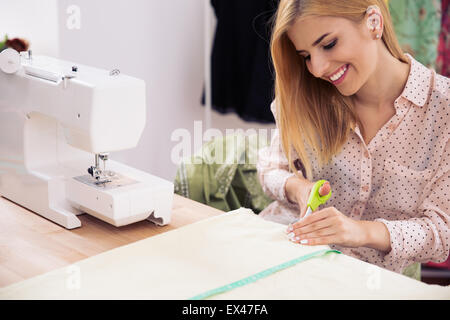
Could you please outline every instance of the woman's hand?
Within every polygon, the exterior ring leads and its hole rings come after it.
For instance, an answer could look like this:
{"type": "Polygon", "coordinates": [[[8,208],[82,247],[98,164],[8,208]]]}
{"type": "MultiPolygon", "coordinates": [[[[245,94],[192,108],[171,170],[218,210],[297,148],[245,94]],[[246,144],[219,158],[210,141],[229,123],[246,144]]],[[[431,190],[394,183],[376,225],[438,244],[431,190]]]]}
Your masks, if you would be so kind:
{"type": "Polygon", "coordinates": [[[367,242],[367,232],[363,221],[354,220],[346,216],[332,206],[327,208],[314,212],[307,217],[289,226],[287,232],[292,242],[310,245],[322,245],[335,244],[347,247],[358,247],[365,246],[367,242]]]}
{"type": "MultiPolygon", "coordinates": [[[[300,209],[300,218],[303,218],[305,216],[307,209],[307,202],[309,198],[310,193],[315,183],[303,178],[304,179],[300,179],[295,176],[290,178],[289,178],[286,184],[286,191],[289,201],[297,203],[300,209]]],[[[319,194],[322,196],[327,195],[330,191],[331,187],[328,181],[323,184],[319,190],[319,194]]]]}

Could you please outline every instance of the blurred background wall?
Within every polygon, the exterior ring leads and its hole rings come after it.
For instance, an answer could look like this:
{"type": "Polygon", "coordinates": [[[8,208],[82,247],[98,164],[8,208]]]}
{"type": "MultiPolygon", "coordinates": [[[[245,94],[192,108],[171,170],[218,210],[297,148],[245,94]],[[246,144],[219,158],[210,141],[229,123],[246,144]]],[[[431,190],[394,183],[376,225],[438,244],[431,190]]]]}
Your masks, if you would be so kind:
{"type": "MultiPolygon", "coordinates": [[[[168,1],[146,0],[122,0],[118,1],[98,0],[1,0],[0,5],[0,37],[7,33],[9,38],[20,37],[28,39],[34,54],[55,56],[62,59],[106,69],[118,68],[123,73],[143,79],[147,85],[147,125],[137,148],[113,153],[111,158],[172,181],[175,176],[177,164],[171,162],[171,150],[179,142],[171,141],[171,133],[178,128],[185,128],[190,131],[193,137],[194,121],[203,121],[203,130],[205,130],[205,108],[200,104],[204,83],[205,48],[205,1],[209,0],[172,0],[168,1]],[[79,18],[79,24],[74,23],[77,14],[79,18]]],[[[212,111],[211,116],[211,127],[219,129],[224,133],[226,129],[275,128],[272,124],[262,124],[242,121],[237,115],[231,113],[225,115],[212,111]]],[[[211,42],[214,35],[215,17],[209,5],[211,35],[207,41],[211,42]]]]}

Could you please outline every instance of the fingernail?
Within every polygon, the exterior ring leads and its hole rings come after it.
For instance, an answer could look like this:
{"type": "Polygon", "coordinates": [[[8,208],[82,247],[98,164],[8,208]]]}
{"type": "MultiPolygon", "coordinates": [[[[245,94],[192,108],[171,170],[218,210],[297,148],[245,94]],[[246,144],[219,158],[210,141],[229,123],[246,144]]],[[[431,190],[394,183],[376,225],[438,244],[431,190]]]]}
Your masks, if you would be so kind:
{"type": "Polygon", "coordinates": [[[306,239],[302,240],[299,242],[302,244],[307,244],[308,242],[308,240],[306,239]]]}
{"type": "Polygon", "coordinates": [[[288,234],[289,239],[290,238],[292,238],[296,235],[292,232],[288,234]]]}
{"type": "Polygon", "coordinates": [[[291,232],[293,229],[292,225],[289,225],[286,232],[291,232]]]}
{"type": "Polygon", "coordinates": [[[298,236],[294,238],[295,241],[299,241],[300,239],[298,236]]]}

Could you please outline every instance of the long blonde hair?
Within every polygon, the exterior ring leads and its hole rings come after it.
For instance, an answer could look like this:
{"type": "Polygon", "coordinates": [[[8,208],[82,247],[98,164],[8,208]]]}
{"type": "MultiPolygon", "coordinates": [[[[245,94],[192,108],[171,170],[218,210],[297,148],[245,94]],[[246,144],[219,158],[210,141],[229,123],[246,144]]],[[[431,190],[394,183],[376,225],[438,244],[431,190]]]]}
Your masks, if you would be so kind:
{"type": "Polygon", "coordinates": [[[318,0],[281,0],[275,16],[271,40],[271,54],[275,71],[275,86],[276,112],[282,145],[289,163],[290,170],[299,175],[298,171],[294,170],[292,148],[295,150],[306,171],[306,178],[311,179],[312,175],[312,166],[307,152],[305,143],[311,146],[321,167],[329,163],[333,156],[339,153],[346,142],[350,131],[357,124],[364,136],[364,129],[356,113],[349,97],[342,96],[335,86],[310,74],[303,59],[299,57],[295,47],[286,33],[298,18],[309,16],[335,16],[349,19],[357,23],[363,22],[366,10],[371,5],[377,5],[380,9],[384,19],[384,26],[382,40],[391,54],[402,62],[408,62],[401,49],[395,34],[388,7],[383,0],[352,0],[340,1],[318,0]]]}

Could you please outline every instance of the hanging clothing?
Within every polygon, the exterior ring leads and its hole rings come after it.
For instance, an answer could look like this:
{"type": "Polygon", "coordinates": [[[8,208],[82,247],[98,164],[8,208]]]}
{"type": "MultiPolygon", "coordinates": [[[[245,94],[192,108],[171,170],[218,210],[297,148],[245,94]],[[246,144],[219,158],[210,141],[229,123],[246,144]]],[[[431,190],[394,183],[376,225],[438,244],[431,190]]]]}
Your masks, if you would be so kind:
{"type": "Polygon", "coordinates": [[[450,29],[450,17],[449,19],[450,7],[449,9],[450,0],[442,0],[442,8],[441,29],[440,33],[439,42],[437,63],[437,72],[447,77],[450,77],[450,33],[449,35],[450,29]]]}
{"type": "MultiPolygon", "coordinates": [[[[271,26],[269,21],[276,11],[278,0],[211,0],[217,19],[217,23],[212,51],[211,66],[212,108],[221,113],[236,112],[240,118],[246,121],[251,121],[263,123],[274,123],[273,115],[268,107],[273,99],[274,89],[274,73],[270,58],[270,42],[271,26]]],[[[202,99],[203,105],[205,100],[204,93],[202,99]]]]}
{"type": "Polygon", "coordinates": [[[4,50],[5,48],[6,50],[6,43],[8,39],[7,36],[5,36],[3,41],[0,41],[0,52],[4,50]]]}
{"type": "Polygon", "coordinates": [[[436,64],[439,35],[441,26],[441,0],[396,0],[394,1],[389,1],[389,9],[392,19],[396,35],[401,46],[404,52],[411,54],[418,61],[428,67],[435,68],[436,64]]]}
{"type": "Polygon", "coordinates": [[[257,214],[268,206],[273,200],[264,193],[258,179],[256,167],[256,159],[259,149],[267,146],[267,141],[255,135],[248,136],[235,134],[220,138],[216,138],[208,142],[193,156],[180,163],[174,183],[175,193],[187,198],[197,201],[226,212],[244,207],[251,209],[257,214]]]}

